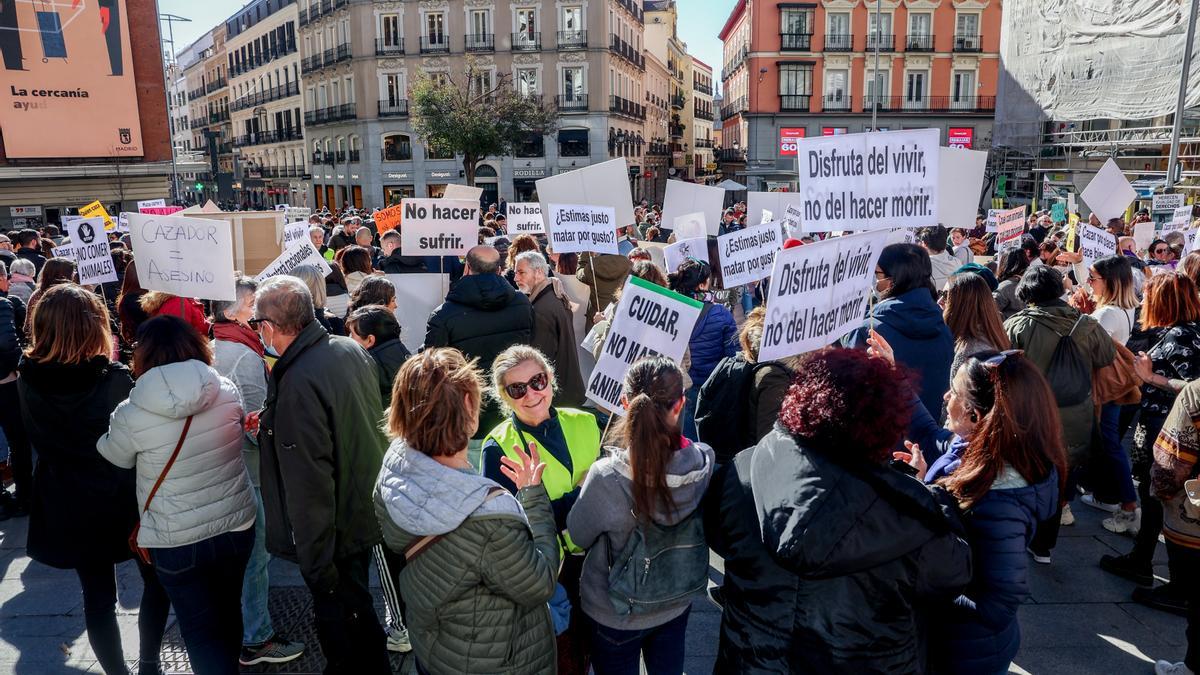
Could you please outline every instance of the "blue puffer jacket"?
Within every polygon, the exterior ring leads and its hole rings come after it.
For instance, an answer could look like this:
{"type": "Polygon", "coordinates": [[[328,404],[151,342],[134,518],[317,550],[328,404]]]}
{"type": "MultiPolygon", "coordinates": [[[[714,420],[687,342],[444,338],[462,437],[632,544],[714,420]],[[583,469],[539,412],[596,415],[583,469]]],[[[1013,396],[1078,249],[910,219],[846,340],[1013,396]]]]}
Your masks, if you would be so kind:
{"type": "Polygon", "coordinates": [[[689,343],[690,359],[689,376],[697,389],[706,382],[712,372],[723,358],[735,355],[738,350],[736,322],[731,312],[722,305],[713,303],[705,303],[709,310],[703,314],[694,327],[689,343]]]}

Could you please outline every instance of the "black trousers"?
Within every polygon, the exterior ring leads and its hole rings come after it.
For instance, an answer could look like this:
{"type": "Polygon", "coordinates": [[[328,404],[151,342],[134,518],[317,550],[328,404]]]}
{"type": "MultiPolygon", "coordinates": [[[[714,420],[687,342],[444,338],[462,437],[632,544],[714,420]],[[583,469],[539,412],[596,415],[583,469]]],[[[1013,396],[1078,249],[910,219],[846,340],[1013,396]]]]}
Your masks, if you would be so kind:
{"type": "Polygon", "coordinates": [[[373,552],[369,549],[361,553],[334,561],[339,577],[338,586],[331,591],[322,591],[309,587],[312,593],[318,638],[327,661],[324,673],[331,675],[350,673],[366,675],[390,675],[391,667],[386,648],[386,637],[375,612],[369,585],[369,571],[373,552]]]}
{"type": "Polygon", "coordinates": [[[17,379],[0,385],[0,424],[10,449],[9,462],[13,472],[16,499],[19,504],[28,507],[32,488],[32,453],[31,446],[23,421],[17,387],[17,379]]]}
{"type": "MultiPolygon", "coordinates": [[[[75,569],[83,590],[85,621],[89,642],[104,672],[110,674],[127,672],[116,614],[117,590],[114,566],[109,563],[75,569]]],[[[170,608],[170,602],[152,567],[144,564],[140,560],[136,562],[144,584],[138,618],[139,638],[139,658],[143,664],[157,663],[170,608]]]]}

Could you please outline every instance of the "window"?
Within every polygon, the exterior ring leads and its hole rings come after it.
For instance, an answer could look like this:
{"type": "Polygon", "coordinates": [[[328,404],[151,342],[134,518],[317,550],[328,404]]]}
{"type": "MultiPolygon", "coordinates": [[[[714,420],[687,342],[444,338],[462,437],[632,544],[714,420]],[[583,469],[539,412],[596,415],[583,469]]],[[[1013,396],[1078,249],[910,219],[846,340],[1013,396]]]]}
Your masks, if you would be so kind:
{"type": "Polygon", "coordinates": [[[961,37],[976,37],[979,33],[979,15],[974,13],[958,13],[956,19],[956,36],[961,37]]]}
{"type": "Polygon", "coordinates": [[[562,67],[562,94],[565,101],[579,100],[586,92],[586,87],[584,77],[584,70],[582,66],[562,67]]]}
{"type": "Polygon", "coordinates": [[[454,159],[455,155],[453,151],[433,145],[426,145],[426,155],[427,159],[454,159]]]}
{"type": "Polygon", "coordinates": [[[540,91],[538,80],[538,71],[534,68],[521,68],[516,71],[516,90],[522,96],[529,97],[538,95],[540,91]]]}
{"type": "Polygon", "coordinates": [[[848,70],[825,70],[824,108],[836,110],[849,109],[850,101],[847,93],[848,83],[848,70]]]}
{"type": "Polygon", "coordinates": [[[384,161],[406,161],[412,159],[412,151],[410,137],[402,134],[394,134],[383,137],[383,157],[384,161]]]}
{"type": "Polygon", "coordinates": [[[866,99],[863,107],[868,109],[874,104],[878,104],[886,108],[888,103],[890,75],[889,71],[885,70],[878,71],[880,72],[868,71],[866,78],[866,99]]]}
{"type": "Polygon", "coordinates": [[[809,110],[809,99],[812,93],[812,80],[813,66],[809,64],[782,63],[779,68],[781,107],[786,110],[809,110]]]}
{"type": "Polygon", "coordinates": [[[952,107],[962,109],[971,109],[975,107],[975,71],[954,71],[952,82],[952,107]]]}
{"type": "Polygon", "coordinates": [[[852,48],[851,40],[850,13],[827,13],[828,21],[828,28],[826,40],[826,49],[846,51],[852,48]]]}
{"type": "Polygon", "coordinates": [[[560,157],[588,157],[590,154],[590,146],[588,136],[588,130],[584,129],[565,129],[558,132],[559,154],[560,157]]]}
{"type": "Polygon", "coordinates": [[[868,16],[868,31],[867,50],[874,49],[877,41],[880,49],[890,49],[893,45],[892,20],[892,14],[888,13],[879,13],[871,12],[868,16]]]}
{"type": "Polygon", "coordinates": [[[472,96],[477,96],[490,95],[493,89],[492,80],[492,72],[489,70],[481,70],[476,72],[475,76],[471,82],[471,92],[472,96]]]}
{"type": "Polygon", "coordinates": [[[561,19],[563,31],[578,31],[583,29],[583,12],[582,7],[574,6],[562,7],[561,19]]]}
{"type": "Polygon", "coordinates": [[[443,13],[439,12],[432,12],[426,15],[426,38],[430,44],[437,44],[441,45],[446,43],[445,27],[445,17],[443,13]]]}
{"type": "Polygon", "coordinates": [[[926,89],[928,74],[926,71],[911,71],[907,73],[905,88],[905,109],[922,109],[926,107],[926,89]]]}
{"type": "Polygon", "coordinates": [[[519,43],[532,44],[537,41],[536,14],[536,10],[531,8],[525,8],[516,10],[516,26],[518,35],[515,37],[519,43]]]}
{"type": "Polygon", "coordinates": [[[384,74],[383,95],[383,100],[391,107],[399,106],[406,97],[406,89],[404,75],[397,73],[384,74]]]}
{"type": "Polygon", "coordinates": [[[905,48],[910,51],[933,51],[933,39],[931,31],[932,21],[931,13],[909,13],[909,30],[905,48]]]}
{"type": "Polygon", "coordinates": [[[516,145],[515,150],[515,156],[519,158],[539,158],[544,157],[544,137],[541,132],[530,132],[523,142],[516,145]]]}
{"type": "Polygon", "coordinates": [[[813,20],[813,9],[782,9],[781,14],[781,49],[786,50],[806,50],[810,49],[813,20]]]}
{"type": "Polygon", "coordinates": [[[401,33],[399,19],[399,15],[395,14],[387,14],[381,16],[381,44],[386,47],[398,47],[401,43],[401,33]]]}
{"type": "Polygon", "coordinates": [[[482,10],[472,10],[470,13],[470,32],[474,35],[480,36],[490,34],[491,28],[490,10],[484,9],[482,10]]]}

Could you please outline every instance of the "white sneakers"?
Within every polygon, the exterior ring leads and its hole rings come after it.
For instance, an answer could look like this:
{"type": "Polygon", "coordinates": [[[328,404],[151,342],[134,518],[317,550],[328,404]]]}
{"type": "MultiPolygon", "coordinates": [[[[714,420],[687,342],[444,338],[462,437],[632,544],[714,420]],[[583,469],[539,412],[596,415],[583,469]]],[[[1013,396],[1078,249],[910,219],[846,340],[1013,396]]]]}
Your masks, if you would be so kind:
{"type": "Polygon", "coordinates": [[[1071,526],[1075,524],[1075,518],[1070,508],[1070,504],[1065,504],[1063,507],[1060,519],[1060,526],[1071,526]]]}
{"type": "Polygon", "coordinates": [[[1138,508],[1133,511],[1118,510],[1110,517],[1103,520],[1101,525],[1108,531],[1119,534],[1127,534],[1131,536],[1136,536],[1140,528],[1141,509],[1138,508]]]}
{"type": "Polygon", "coordinates": [[[409,653],[412,649],[407,629],[399,625],[390,625],[387,630],[387,650],[399,653],[409,653]]]}
{"type": "Polygon", "coordinates": [[[1158,660],[1155,665],[1155,675],[1196,675],[1182,662],[1174,663],[1164,660],[1158,660]]]}
{"type": "Polygon", "coordinates": [[[1093,493],[1087,493],[1082,496],[1080,501],[1086,505],[1110,513],[1115,513],[1121,510],[1121,504],[1112,504],[1099,501],[1093,493]]]}

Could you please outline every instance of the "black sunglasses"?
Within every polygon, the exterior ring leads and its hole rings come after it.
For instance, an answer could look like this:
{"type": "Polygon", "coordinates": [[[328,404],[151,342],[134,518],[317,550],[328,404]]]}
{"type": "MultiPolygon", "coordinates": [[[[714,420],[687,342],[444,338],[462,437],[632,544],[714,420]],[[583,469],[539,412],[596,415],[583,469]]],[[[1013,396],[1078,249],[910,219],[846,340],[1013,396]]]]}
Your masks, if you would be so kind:
{"type": "Polygon", "coordinates": [[[548,376],[544,373],[539,373],[532,378],[527,382],[517,382],[506,385],[504,388],[505,393],[514,400],[519,400],[525,397],[529,388],[539,391],[545,390],[549,383],[548,376]]]}
{"type": "Polygon", "coordinates": [[[257,329],[263,323],[271,323],[271,319],[254,317],[247,320],[248,325],[253,329],[257,329]]]}

